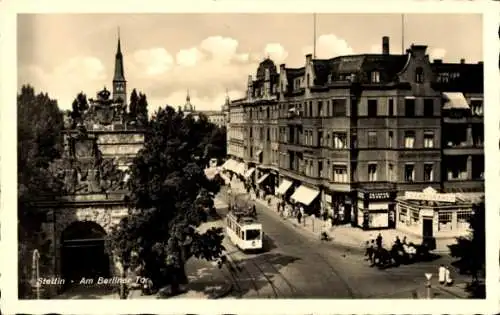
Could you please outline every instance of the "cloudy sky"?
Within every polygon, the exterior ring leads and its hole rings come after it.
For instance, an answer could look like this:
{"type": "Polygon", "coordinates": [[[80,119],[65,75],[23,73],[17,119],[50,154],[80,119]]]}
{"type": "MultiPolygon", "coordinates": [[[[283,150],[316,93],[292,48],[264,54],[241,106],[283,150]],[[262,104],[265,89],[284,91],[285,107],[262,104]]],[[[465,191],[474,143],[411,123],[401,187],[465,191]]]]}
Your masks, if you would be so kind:
{"type": "MultiPolygon", "coordinates": [[[[34,15],[18,15],[18,85],[31,83],[38,91],[42,90],[58,100],[60,108],[69,109],[76,94],[82,90],[91,98],[99,88],[111,86],[117,42],[117,30],[120,26],[126,78],[128,82],[128,89],[137,88],[148,96],[150,111],[166,104],[177,106],[184,104],[187,88],[190,92],[192,103],[199,109],[219,109],[224,100],[227,89],[231,98],[241,97],[245,92],[248,74],[255,74],[258,63],[268,55],[277,65],[284,63],[291,67],[301,67],[305,60],[305,54],[312,52],[313,36],[313,14],[118,14],[38,14],[34,15]]],[[[392,53],[401,53],[401,15],[359,14],[317,14],[317,58],[328,58],[344,54],[377,53],[381,51],[381,36],[390,36],[390,48],[392,53]]],[[[482,21],[480,15],[436,14],[429,15],[407,14],[405,18],[405,49],[412,43],[428,45],[431,58],[440,58],[450,62],[458,62],[461,57],[473,63],[482,60],[482,21]]]]}

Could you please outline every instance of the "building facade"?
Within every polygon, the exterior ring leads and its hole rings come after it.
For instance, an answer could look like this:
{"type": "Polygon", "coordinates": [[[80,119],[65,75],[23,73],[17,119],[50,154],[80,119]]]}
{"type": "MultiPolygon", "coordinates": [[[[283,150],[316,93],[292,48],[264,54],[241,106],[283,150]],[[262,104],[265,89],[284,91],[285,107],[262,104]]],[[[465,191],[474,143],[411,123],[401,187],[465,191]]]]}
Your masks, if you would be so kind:
{"type": "Polygon", "coordinates": [[[356,226],[367,228],[396,227],[396,197],[407,191],[421,191],[428,187],[445,192],[484,192],[484,169],[482,102],[483,64],[446,64],[439,61],[430,62],[424,45],[412,45],[403,55],[389,54],[389,37],[382,37],[382,54],[367,54],[335,57],[331,59],[314,59],[309,53],[302,68],[288,68],[283,64],[277,69],[272,60],[266,59],[258,67],[255,81],[250,75],[246,98],[231,102],[229,113],[228,154],[244,163],[246,171],[256,187],[303,205],[310,212],[327,212],[339,222],[350,222],[356,226]]]}

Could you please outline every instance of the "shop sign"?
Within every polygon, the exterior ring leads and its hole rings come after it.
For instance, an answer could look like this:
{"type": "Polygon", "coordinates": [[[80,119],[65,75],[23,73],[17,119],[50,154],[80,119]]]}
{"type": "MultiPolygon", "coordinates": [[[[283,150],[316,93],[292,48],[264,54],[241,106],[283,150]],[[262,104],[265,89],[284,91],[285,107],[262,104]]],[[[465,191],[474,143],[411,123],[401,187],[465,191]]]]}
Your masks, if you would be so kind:
{"type": "Polygon", "coordinates": [[[445,202],[452,203],[456,202],[456,196],[453,194],[430,193],[429,193],[409,191],[405,192],[405,198],[411,200],[433,201],[436,202],[445,202]]]}
{"type": "Polygon", "coordinates": [[[434,215],[434,211],[431,209],[422,209],[420,212],[423,217],[433,217],[434,215]]]}
{"type": "Polygon", "coordinates": [[[385,200],[390,199],[390,193],[388,192],[373,192],[369,193],[369,199],[372,200],[385,200]]]}

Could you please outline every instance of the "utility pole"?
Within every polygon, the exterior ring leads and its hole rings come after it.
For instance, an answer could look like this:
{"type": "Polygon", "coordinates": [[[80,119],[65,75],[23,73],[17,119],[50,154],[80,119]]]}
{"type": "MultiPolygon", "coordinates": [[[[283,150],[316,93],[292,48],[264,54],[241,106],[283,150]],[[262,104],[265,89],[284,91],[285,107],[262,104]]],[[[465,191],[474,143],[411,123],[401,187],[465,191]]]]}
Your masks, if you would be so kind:
{"type": "Polygon", "coordinates": [[[313,16],[313,59],[316,59],[316,13],[314,13],[313,16]]]}
{"type": "Polygon", "coordinates": [[[405,14],[402,14],[401,17],[401,22],[402,38],[401,47],[403,56],[405,53],[405,42],[404,37],[405,29],[405,14]]]}

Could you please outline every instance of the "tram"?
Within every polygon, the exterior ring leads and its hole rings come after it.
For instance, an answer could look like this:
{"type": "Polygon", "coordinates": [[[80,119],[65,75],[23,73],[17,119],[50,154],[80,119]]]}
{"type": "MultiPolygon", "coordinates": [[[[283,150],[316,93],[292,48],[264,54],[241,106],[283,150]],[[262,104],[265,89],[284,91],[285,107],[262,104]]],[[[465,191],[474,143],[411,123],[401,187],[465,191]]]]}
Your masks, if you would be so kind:
{"type": "Polygon", "coordinates": [[[242,251],[257,251],[262,250],[262,241],[263,237],[262,226],[256,219],[256,217],[248,216],[246,212],[242,212],[233,210],[226,215],[226,233],[232,243],[242,251]]]}

